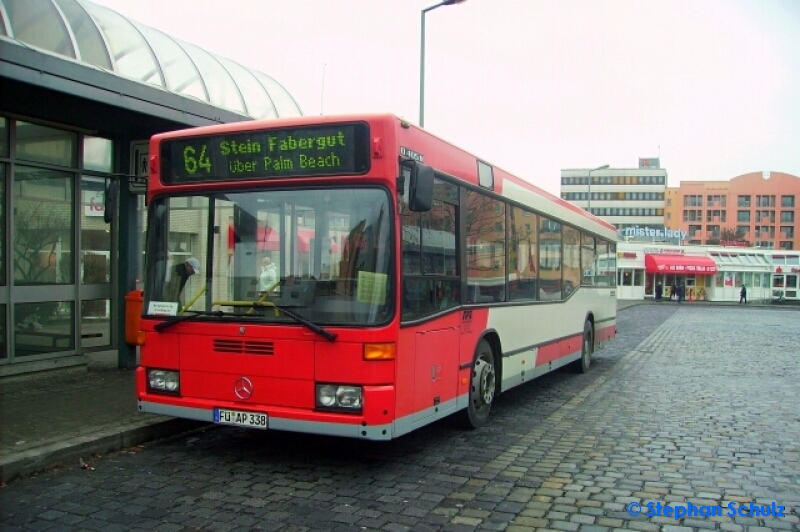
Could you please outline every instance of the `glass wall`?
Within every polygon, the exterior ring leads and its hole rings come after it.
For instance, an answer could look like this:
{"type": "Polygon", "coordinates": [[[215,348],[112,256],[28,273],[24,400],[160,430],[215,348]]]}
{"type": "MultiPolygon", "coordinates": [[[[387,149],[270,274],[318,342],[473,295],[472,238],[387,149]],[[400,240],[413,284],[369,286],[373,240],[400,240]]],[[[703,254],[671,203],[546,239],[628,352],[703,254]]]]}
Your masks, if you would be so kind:
{"type": "Polygon", "coordinates": [[[111,265],[112,233],[103,216],[105,177],[113,171],[113,141],[106,139],[86,136],[64,129],[0,117],[0,341],[0,365],[85,353],[87,349],[108,348],[111,344],[111,265]]]}
{"type": "Polygon", "coordinates": [[[14,239],[14,280],[16,285],[67,284],[73,283],[72,253],[73,249],[73,216],[74,212],[73,191],[73,176],[65,172],[26,166],[17,166],[14,170],[13,197],[14,207],[12,219],[14,239]]]}

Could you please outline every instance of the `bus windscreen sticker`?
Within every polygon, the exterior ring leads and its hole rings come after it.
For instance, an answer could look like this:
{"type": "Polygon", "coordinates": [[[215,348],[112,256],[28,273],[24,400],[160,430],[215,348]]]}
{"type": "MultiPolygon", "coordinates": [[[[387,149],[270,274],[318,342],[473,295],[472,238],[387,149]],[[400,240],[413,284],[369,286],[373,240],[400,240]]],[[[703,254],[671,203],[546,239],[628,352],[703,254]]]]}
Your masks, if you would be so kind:
{"type": "Polygon", "coordinates": [[[384,305],[386,300],[388,279],[388,275],[386,274],[363,271],[358,271],[358,284],[356,296],[357,301],[363,303],[369,303],[375,305],[384,305]]]}
{"type": "Polygon", "coordinates": [[[162,182],[167,183],[239,179],[360,174],[369,171],[369,149],[367,125],[362,123],[354,124],[347,124],[264,130],[164,140],[161,146],[162,170],[162,182]]]}

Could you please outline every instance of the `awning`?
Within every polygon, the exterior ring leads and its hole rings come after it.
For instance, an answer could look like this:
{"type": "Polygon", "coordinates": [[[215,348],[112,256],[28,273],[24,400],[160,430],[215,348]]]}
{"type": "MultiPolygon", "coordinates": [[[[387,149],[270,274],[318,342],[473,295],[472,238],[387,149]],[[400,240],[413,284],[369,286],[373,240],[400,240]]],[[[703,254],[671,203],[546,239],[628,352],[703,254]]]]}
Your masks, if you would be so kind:
{"type": "Polygon", "coordinates": [[[710,257],[699,256],[645,254],[645,261],[646,273],[676,273],[687,274],[696,273],[704,275],[716,274],[717,270],[717,265],[710,257]]]}
{"type": "MultiPolygon", "coordinates": [[[[267,227],[257,227],[257,242],[259,251],[276,251],[280,250],[280,236],[278,232],[267,227]]],[[[297,240],[297,251],[303,253],[308,253],[310,250],[310,245],[311,241],[314,237],[314,233],[313,229],[302,229],[298,229],[297,240]]]]}

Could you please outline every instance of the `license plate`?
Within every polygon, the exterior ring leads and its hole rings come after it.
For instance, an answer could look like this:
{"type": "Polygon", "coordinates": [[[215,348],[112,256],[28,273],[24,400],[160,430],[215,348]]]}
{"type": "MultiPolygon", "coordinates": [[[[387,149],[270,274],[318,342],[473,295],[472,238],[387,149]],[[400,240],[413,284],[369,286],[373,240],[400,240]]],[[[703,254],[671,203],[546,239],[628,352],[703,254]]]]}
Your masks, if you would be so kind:
{"type": "Polygon", "coordinates": [[[268,414],[224,409],[214,409],[214,421],[215,423],[262,429],[268,429],[268,414]]]}

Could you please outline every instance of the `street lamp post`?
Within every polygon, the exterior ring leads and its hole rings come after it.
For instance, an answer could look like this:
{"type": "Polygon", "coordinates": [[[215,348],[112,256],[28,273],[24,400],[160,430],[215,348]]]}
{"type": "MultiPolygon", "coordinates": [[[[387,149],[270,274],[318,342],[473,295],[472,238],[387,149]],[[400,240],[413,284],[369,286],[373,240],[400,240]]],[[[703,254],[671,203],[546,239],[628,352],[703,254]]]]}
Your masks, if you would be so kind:
{"type": "Polygon", "coordinates": [[[588,175],[588,198],[587,211],[591,213],[591,193],[592,177],[592,173],[599,170],[608,169],[609,165],[608,164],[589,170],[588,175]]]}
{"type": "Polygon", "coordinates": [[[419,123],[420,128],[424,126],[424,75],[425,53],[425,16],[427,12],[442,6],[452,5],[464,2],[465,0],[444,0],[444,1],[424,9],[421,12],[421,44],[420,67],[420,95],[419,112],[420,114],[419,123]]]}

